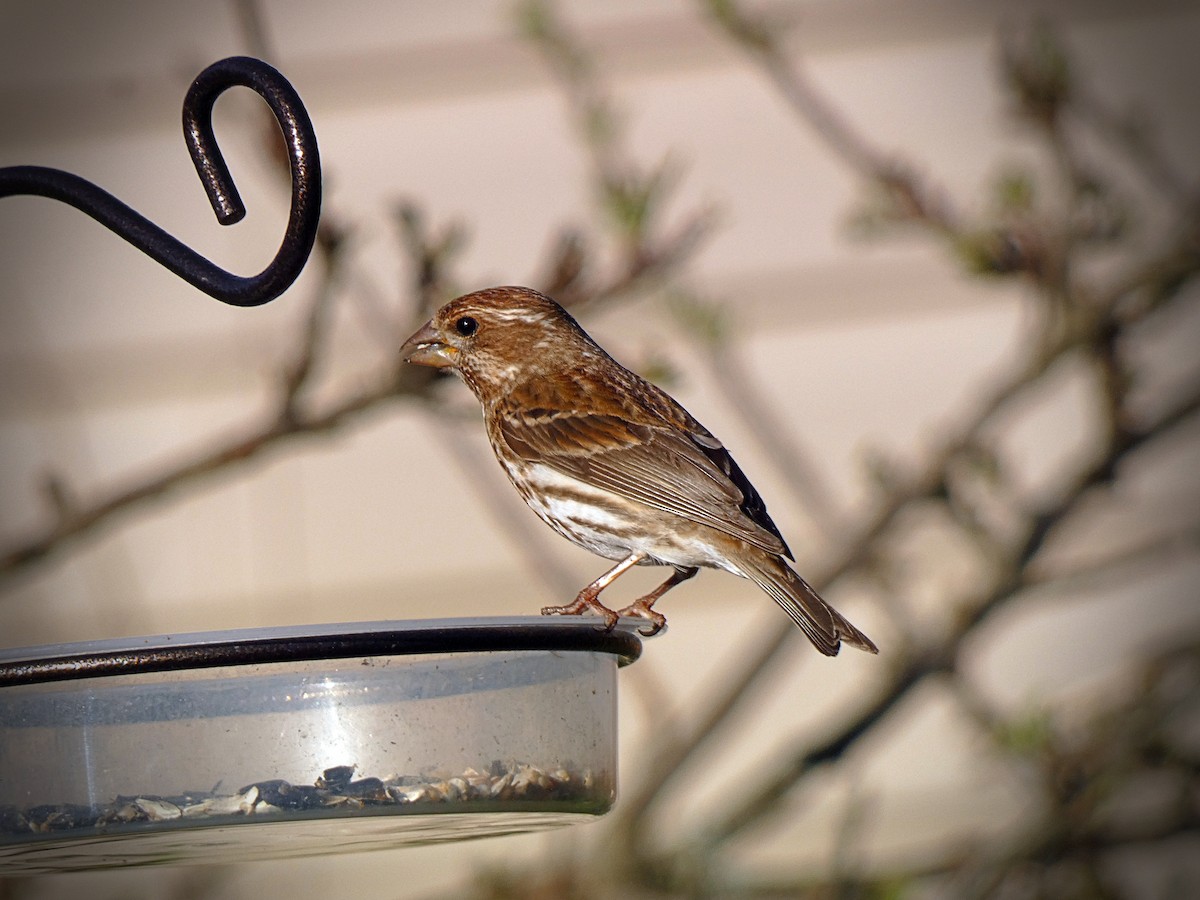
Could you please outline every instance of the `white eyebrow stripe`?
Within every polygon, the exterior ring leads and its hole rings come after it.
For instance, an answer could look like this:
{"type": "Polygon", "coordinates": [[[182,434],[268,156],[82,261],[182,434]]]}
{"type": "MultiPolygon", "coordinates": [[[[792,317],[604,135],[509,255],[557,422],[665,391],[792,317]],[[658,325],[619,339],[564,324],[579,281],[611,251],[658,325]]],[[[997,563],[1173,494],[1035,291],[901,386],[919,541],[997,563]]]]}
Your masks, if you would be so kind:
{"type": "Polygon", "coordinates": [[[546,321],[547,316],[540,312],[525,310],[504,310],[495,308],[488,310],[489,317],[504,322],[520,322],[528,324],[533,324],[546,321]]]}

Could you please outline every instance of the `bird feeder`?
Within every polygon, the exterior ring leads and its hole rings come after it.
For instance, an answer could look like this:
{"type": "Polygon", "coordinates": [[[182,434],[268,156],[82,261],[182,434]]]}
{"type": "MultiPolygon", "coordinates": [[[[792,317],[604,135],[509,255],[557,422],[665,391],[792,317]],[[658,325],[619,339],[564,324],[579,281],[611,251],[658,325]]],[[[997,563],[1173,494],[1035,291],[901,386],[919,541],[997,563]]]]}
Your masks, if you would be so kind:
{"type": "Polygon", "coordinates": [[[166,863],[233,861],[390,847],[544,829],[590,820],[612,807],[616,781],[616,671],[639,656],[638,620],[624,620],[610,633],[589,619],[550,621],[540,617],[389,622],[244,630],[50,646],[0,652],[0,873],[14,874],[166,863]]]}
{"type": "MultiPolygon", "coordinates": [[[[223,862],[433,842],[547,828],[591,819],[611,808],[616,784],[616,669],[639,656],[638,619],[606,632],[593,620],[551,620],[536,617],[375,623],[163,636],[0,651],[0,875],[162,863],[223,862]]],[[[221,269],[97,186],[69,172],[37,166],[0,167],[0,196],[39,195],[81,210],[202,291],[233,306],[258,306],[280,295],[297,278],[316,240],[321,202],[321,173],[315,133],[300,98],[281,74],[262,61],[236,56],[211,65],[195,79],[184,102],[183,123],[188,149],[220,223],[232,224],[245,213],[212,131],[212,106],[222,92],[237,85],[255,90],[274,112],[284,138],[293,189],[287,228],[277,255],[256,277],[240,277],[221,269]]]]}

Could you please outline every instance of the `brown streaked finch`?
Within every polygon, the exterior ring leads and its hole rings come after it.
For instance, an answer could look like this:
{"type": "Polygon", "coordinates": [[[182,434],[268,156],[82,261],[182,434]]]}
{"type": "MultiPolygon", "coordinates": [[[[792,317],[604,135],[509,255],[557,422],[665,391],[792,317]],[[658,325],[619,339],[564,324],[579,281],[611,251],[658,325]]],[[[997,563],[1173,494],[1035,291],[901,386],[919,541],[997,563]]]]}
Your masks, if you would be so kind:
{"type": "Polygon", "coordinates": [[[662,390],[615,362],[558,303],[527,287],[499,287],[470,293],[446,304],[402,346],[401,354],[408,363],[454,370],[478,398],[494,454],[523,499],[540,518],[565,538],[617,564],[582,590],[571,604],[542,608],[543,615],[598,613],[610,630],[621,615],[647,619],[654,634],[665,624],[665,617],[651,607],[665,592],[696,574],[701,566],[723,569],[753,581],[783,608],[822,653],[836,656],[842,642],[875,653],[874,643],[828,604],[786,562],[793,557],[760,496],[718,439],[662,390]],[[617,612],[601,604],[599,594],[633,565],[665,565],[675,570],[659,587],[617,612]]]}

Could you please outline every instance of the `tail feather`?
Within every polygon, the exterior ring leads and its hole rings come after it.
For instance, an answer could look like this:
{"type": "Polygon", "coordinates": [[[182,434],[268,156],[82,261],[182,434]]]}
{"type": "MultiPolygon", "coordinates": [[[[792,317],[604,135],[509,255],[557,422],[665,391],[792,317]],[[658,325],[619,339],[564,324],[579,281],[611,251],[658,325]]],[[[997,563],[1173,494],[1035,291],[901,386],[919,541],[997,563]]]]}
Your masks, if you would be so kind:
{"type": "Polygon", "coordinates": [[[770,595],[804,632],[819,651],[828,656],[836,656],[842,642],[871,653],[878,653],[878,648],[870,639],[822,599],[810,585],[790,568],[781,558],[765,557],[740,565],[743,574],[770,595]]]}

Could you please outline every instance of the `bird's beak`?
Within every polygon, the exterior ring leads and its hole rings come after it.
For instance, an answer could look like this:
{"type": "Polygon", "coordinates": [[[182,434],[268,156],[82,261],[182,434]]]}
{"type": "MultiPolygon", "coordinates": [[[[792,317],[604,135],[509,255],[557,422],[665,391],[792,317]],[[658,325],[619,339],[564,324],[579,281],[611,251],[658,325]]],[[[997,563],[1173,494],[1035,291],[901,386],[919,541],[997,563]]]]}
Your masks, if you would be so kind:
{"type": "Polygon", "coordinates": [[[437,368],[454,367],[457,363],[458,350],[442,341],[431,320],[408,339],[402,346],[400,352],[403,359],[408,363],[437,368]]]}

